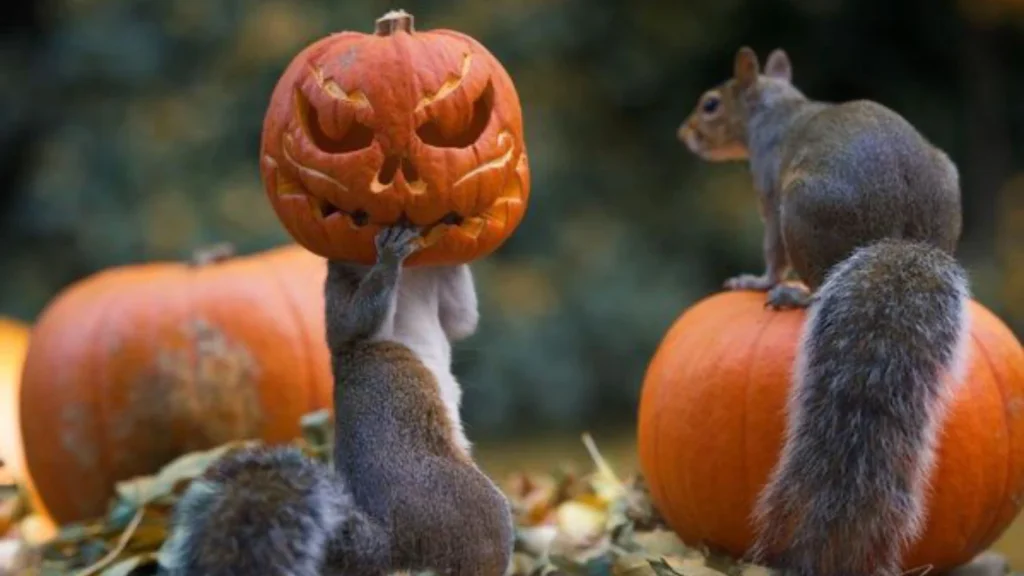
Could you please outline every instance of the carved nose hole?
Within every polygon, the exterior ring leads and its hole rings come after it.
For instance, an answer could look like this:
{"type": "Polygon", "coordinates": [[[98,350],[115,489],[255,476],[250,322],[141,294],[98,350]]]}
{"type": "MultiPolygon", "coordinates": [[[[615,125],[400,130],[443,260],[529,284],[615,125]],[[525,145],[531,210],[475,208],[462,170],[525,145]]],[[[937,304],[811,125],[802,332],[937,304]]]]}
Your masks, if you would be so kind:
{"type": "Polygon", "coordinates": [[[397,156],[388,156],[385,160],[378,174],[378,181],[383,185],[387,185],[391,183],[397,174],[400,169],[406,182],[416,182],[419,178],[418,172],[412,162],[408,158],[397,156]]]}
{"type": "Polygon", "coordinates": [[[400,157],[396,156],[388,156],[385,160],[378,174],[378,180],[381,184],[386,185],[390,184],[393,180],[402,161],[400,157]]]}
{"type": "Polygon", "coordinates": [[[407,182],[416,182],[419,178],[418,172],[412,162],[407,158],[403,158],[401,161],[401,169],[404,177],[407,182]]]}

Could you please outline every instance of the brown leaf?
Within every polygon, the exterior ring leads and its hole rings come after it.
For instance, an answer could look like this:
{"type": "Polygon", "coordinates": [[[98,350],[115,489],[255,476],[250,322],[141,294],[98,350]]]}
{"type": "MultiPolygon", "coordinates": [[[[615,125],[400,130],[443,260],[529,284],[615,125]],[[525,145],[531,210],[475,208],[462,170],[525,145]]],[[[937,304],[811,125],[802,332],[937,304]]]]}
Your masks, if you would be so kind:
{"type": "Polygon", "coordinates": [[[100,576],[129,576],[135,569],[156,563],[156,556],[153,552],[148,552],[128,557],[117,562],[100,573],[100,576]]]}
{"type": "Polygon", "coordinates": [[[208,450],[186,454],[172,461],[153,476],[138,477],[118,483],[114,488],[119,498],[137,508],[142,507],[152,501],[175,494],[182,483],[189,481],[199,476],[214,462],[229,451],[244,448],[257,443],[249,441],[236,441],[208,450]]]}
{"type": "Polygon", "coordinates": [[[648,532],[636,532],[633,536],[633,542],[642,548],[649,554],[660,556],[675,556],[682,557],[692,552],[673,531],[659,529],[648,532]]]}
{"type": "Polygon", "coordinates": [[[658,576],[657,572],[648,559],[640,555],[632,554],[627,554],[618,557],[614,563],[612,569],[613,576],[658,576]]]}

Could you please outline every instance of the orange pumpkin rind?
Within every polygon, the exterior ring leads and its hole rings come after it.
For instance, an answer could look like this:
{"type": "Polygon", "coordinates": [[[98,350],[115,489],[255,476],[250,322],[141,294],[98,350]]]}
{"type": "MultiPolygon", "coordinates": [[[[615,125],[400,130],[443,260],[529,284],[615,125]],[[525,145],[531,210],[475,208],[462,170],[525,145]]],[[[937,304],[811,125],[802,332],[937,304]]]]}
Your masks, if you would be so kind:
{"type": "Polygon", "coordinates": [[[378,20],[375,34],[340,32],[318,40],[298,53],[277,81],[264,121],[260,166],[267,197],[287,232],[306,249],[326,258],[372,265],[376,257],[373,239],[383,227],[405,222],[422,228],[426,246],[406,260],[407,265],[460,264],[484,257],[499,247],[521,223],[529,199],[530,174],[523,136],[520,104],[511,78],[490,52],[471,37],[449,30],[414,31],[412,16],[397,10],[378,20]]]}
{"type": "MultiPolygon", "coordinates": [[[[788,390],[805,311],[764,309],[764,293],[732,291],[715,294],[686,309],[667,332],[645,372],[639,407],[637,448],[641,467],[655,505],[672,528],[689,545],[703,545],[741,558],[753,543],[752,507],[776,462],[783,445],[788,390]]],[[[971,301],[971,357],[964,382],[948,412],[939,436],[935,466],[926,503],[928,511],[922,535],[905,552],[903,569],[910,571],[926,566],[939,573],[969,561],[999,538],[1024,506],[1024,350],[1010,329],[978,302],[971,301]]]]}
{"type": "Polygon", "coordinates": [[[234,256],[227,245],[200,251],[189,262],[150,262],[116,267],[99,272],[63,289],[42,311],[33,329],[24,362],[19,406],[26,472],[36,509],[61,525],[103,515],[118,481],[157,472],[164,464],[183,454],[240,439],[257,438],[272,444],[290,441],[298,435],[301,415],[330,405],[332,381],[328,351],[324,340],[322,287],[326,273],[324,261],[294,243],[255,254],[234,256]]]}

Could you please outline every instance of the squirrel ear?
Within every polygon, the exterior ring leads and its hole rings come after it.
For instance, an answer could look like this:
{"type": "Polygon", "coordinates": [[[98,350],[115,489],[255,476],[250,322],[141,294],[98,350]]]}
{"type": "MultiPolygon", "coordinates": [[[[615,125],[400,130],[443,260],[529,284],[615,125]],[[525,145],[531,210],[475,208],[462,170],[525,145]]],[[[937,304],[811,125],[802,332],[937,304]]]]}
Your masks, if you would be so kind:
{"type": "Polygon", "coordinates": [[[766,75],[787,81],[791,81],[792,77],[792,66],[787,54],[783,49],[777,48],[771,52],[767,60],[765,69],[766,75]]]}
{"type": "Polygon", "coordinates": [[[733,74],[740,86],[744,87],[752,85],[756,80],[759,73],[759,64],[757,56],[753,49],[747,46],[743,46],[737,51],[734,62],[734,69],[733,74]]]}

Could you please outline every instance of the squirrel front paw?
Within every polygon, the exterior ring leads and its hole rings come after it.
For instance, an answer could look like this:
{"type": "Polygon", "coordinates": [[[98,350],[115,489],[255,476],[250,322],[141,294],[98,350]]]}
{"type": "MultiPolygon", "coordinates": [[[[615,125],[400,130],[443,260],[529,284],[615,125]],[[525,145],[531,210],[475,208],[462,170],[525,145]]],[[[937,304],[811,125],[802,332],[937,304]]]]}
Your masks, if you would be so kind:
{"type": "Polygon", "coordinates": [[[399,264],[412,254],[421,248],[422,244],[421,237],[421,231],[416,227],[404,224],[400,224],[381,229],[375,237],[375,243],[379,263],[399,264]]]}
{"type": "Polygon", "coordinates": [[[747,274],[744,274],[727,279],[723,284],[724,288],[728,290],[738,291],[742,290],[767,291],[777,285],[777,281],[766,274],[759,275],[747,274]]]}

